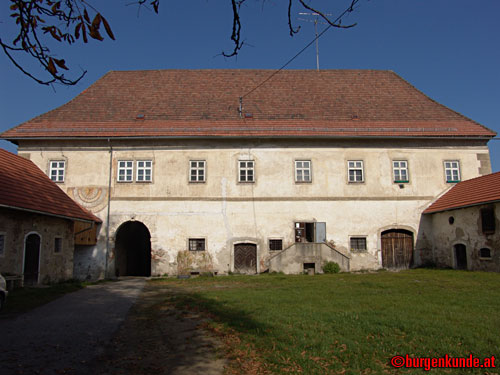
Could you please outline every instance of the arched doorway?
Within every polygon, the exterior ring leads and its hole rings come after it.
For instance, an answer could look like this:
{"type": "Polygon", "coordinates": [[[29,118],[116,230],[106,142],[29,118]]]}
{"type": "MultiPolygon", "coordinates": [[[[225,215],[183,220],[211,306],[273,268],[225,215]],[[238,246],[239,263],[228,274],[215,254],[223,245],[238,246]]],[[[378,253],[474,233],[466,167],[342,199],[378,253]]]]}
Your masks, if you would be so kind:
{"type": "Polygon", "coordinates": [[[115,270],[116,276],[151,276],[151,244],[149,231],[145,225],[138,221],[129,221],[122,224],[117,230],[115,242],[115,270]]]}
{"type": "Polygon", "coordinates": [[[383,268],[409,268],[412,263],[413,257],[413,233],[407,230],[399,229],[392,229],[381,232],[382,262],[383,268]]]}
{"type": "Polygon", "coordinates": [[[454,244],[455,262],[455,268],[458,269],[462,270],[466,270],[468,269],[467,265],[467,261],[466,246],[463,244],[456,244],[455,246],[454,244]]]}
{"type": "Polygon", "coordinates": [[[234,272],[244,274],[257,274],[257,247],[255,244],[247,243],[234,244],[234,272]]]}
{"type": "Polygon", "coordinates": [[[40,236],[35,233],[31,233],[25,238],[25,242],[24,265],[23,264],[24,283],[27,285],[33,285],[38,283],[39,275],[40,253],[40,236]]]}

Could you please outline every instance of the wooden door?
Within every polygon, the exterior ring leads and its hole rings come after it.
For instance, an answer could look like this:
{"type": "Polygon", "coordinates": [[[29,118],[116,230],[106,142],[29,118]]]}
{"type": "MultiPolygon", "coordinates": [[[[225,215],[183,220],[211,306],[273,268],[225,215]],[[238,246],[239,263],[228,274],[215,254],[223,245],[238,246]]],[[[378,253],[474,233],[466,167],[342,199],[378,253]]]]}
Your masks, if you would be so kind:
{"type": "Polygon", "coordinates": [[[234,246],[234,272],[238,273],[249,274],[253,274],[257,273],[257,250],[255,244],[238,244],[234,246]]]}
{"type": "Polygon", "coordinates": [[[382,264],[384,268],[409,268],[412,262],[413,252],[413,234],[405,230],[395,229],[382,232],[381,238],[382,246],[382,264]]]}
{"type": "Polygon", "coordinates": [[[39,235],[35,234],[31,234],[27,236],[25,244],[24,269],[24,283],[28,285],[38,284],[39,270],[40,246],[40,239],[39,235]]]}
{"type": "Polygon", "coordinates": [[[462,244],[458,244],[454,246],[455,251],[456,269],[467,270],[467,263],[466,246],[462,244]]]}

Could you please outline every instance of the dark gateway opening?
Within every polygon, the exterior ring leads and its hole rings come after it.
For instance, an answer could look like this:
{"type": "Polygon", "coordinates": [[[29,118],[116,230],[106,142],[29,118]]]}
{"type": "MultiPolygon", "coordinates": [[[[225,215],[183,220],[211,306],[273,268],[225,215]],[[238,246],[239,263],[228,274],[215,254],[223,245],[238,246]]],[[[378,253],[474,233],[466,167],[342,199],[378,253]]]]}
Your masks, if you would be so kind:
{"type": "Polygon", "coordinates": [[[115,247],[115,266],[116,276],[151,276],[151,249],[150,234],[148,229],[143,223],[136,221],[128,221],[120,226],[116,234],[115,247]]]}

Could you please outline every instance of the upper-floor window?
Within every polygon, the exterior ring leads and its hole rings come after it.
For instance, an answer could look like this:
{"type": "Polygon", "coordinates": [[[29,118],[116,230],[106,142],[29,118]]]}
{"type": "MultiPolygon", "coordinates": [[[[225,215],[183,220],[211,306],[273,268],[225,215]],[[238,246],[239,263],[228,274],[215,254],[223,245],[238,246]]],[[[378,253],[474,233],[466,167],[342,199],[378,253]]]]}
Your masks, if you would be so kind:
{"type": "Polygon", "coordinates": [[[451,160],[449,161],[445,161],[444,164],[446,182],[450,183],[459,182],[460,180],[460,166],[459,161],[455,160],[451,160]]]}
{"type": "Polygon", "coordinates": [[[118,170],[117,181],[120,182],[132,182],[133,180],[133,161],[129,160],[121,160],[119,161],[118,162],[118,170]]]}
{"type": "Polygon", "coordinates": [[[64,182],[65,172],[65,161],[63,160],[53,160],[55,161],[50,161],[50,170],[49,172],[51,180],[55,182],[64,182]]]}
{"type": "Polygon", "coordinates": [[[136,181],[139,182],[151,182],[152,180],[152,161],[150,160],[140,160],[138,161],[137,162],[137,166],[136,181]]]}
{"type": "Polygon", "coordinates": [[[254,166],[254,161],[239,161],[239,182],[254,182],[255,180],[254,166]]]}
{"type": "Polygon", "coordinates": [[[311,161],[309,160],[298,160],[296,161],[295,162],[295,181],[298,182],[311,182],[311,161]]]}
{"type": "Polygon", "coordinates": [[[356,161],[348,161],[348,182],[363,182],[364,180],[363,163],[363,161],[358,160],[356,161]]]}
{"type": "Polygon", "coordinates": [[[205,182],[205,178],[206,174],[205,172],[206,162],[201,160],[191,160],[190,163],[190,174],[189,181],[192,182],[205,182]]]}
{"type": "Polygon", "coordinates": [[[401,160],[397,161],[393,161],[393,174],[394,182],[397,183],[405,183],[409,182],[408,165],[407,161],[401,160]]]}
{"type": "Polygon", "coordinates": [[[496,229],[495,216],[494,206],[490,206],[480,210],[481,218],[482,230],[483,234],[494,234],[496,229]]]}

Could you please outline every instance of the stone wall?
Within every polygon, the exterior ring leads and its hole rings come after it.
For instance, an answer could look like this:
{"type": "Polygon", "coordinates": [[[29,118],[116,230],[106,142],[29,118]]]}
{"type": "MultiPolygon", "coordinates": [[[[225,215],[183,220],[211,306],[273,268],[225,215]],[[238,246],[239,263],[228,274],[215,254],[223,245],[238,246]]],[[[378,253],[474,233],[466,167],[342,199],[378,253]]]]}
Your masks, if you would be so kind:
{"type": "Polygon", "coordinates": [[[33,233],[40,236],[39,274],[38,281],[45,284],[73,278],[74,225],[72,221],[45,215],[4,208],[0,208],[0,234],[5,235],[5,247],[4,252],[0,259],[0,273],[5,274],[12,274],[21,275],[23,271],[25,240],[28,235],[33,233]],[[55,238],[61,238],[62,242],[61,252],[55,253],[55,238]]]}

